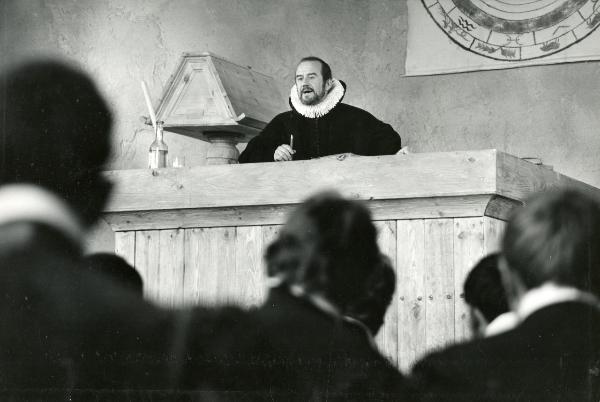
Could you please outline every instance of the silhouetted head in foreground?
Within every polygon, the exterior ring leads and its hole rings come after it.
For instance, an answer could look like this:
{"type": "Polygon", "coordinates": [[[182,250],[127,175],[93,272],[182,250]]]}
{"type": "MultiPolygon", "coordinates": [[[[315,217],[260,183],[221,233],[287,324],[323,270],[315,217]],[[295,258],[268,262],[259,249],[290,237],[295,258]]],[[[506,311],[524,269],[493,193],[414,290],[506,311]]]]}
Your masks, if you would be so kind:
{"type": "Polygon", "coordinates": [[[78,216],[83,226],[87,226],[97,219],[105,203],[110,187],[100,174],[110,152],[110,132],[112,124],[112,117],[107,105],[93,83],[84,73],[61,63],[49,61],[37,61],[14,67],[0,76],[0,184],[33,184],[50,191],[64,200],[78,216]]]}
{"type": "Polygon", "coordinates": [[[389,283],[394,274],[386,259],[382,256],[376,241],[377,233],[368,210],[362,203],[342,198],[339,194],[332,192],[324,192],[309,198],[293,212],[277,238],[267,249],[266,257],[268,276],[277,278],[288,288],[301,288],[304,294],[322,297],[336,307],[340,314],[347,314],[353,310],[356,316],[360,310],[362,321],[376,331],[383,321],[383,315],[394,291],[395,279],[389,283]],[[375,289],[384,288],[383,302],[371,302],[369,298],[375,289]],[[365,306],[377,305],[374,312],[367,314],[365,306]],[[370,314],[381,317],[366,317],[370,314]],[[386,304],[383,308],[379,304],[386,304]]]}
{"type": "Polygon", "coordinates": [[[532,198],[514,214],[507,227],[502,246],[504,259],[500,264],[509,298],[513,304],[527,291],[548,283],[570,287],[599,295],[600,261],[600,202],[593,196],[583,191],[572,189],[562,189],[540,193],[532,198]]]}
{"type": "Polygon", "coordinates": [[[387,310],[392,300],[396,285],[396,276],[395,271],[388,258],[382,255],[379,264],[373,267],[373,271],[367,280],[365,294],[360,298],[350,303],[346,309],[345,314],[350,317],[360,321],[369,329],[372,335],[376,335],[384,323],[384,318],[387,310]]]}
{"type": "Polygon", "coordinates": [[[485,334],[485,327],[500,315],[509,311],[509,307],[498,266],[499,255],[496,252],[481,259],[468,274],[464,284],[464,294],[466,303],[471,307],[471,321],[473,332],[480,335],[485,334]]]}

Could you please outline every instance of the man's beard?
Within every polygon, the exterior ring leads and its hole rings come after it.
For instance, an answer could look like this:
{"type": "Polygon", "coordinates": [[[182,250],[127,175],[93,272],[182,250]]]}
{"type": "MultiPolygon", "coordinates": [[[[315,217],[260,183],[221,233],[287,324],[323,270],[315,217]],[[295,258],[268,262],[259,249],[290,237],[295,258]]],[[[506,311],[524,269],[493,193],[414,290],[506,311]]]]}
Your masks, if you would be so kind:
{"type": "Polygon", "coordinates": [[[312,88],[307,86],[303,86],[299,91],[299,97],[302,104],[307,105],[314,105],[320,102],[324,98],[326,94],[325,92],[325,88],[322,88],[320,92],[315,90],[312,88]],[[306,92],[307,88],[311,91],[306,92]]]}

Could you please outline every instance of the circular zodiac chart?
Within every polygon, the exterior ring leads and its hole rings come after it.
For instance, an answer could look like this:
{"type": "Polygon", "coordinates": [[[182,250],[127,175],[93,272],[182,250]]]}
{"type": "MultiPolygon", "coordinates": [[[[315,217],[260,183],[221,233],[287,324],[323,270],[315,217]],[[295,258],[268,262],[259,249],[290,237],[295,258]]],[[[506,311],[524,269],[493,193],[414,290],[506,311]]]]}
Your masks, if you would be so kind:
{"type": "Polygon", "coordinates": [[[582,40],[596,29],[600,24],[600,0],[421,0],[429,13],[443,31],[455,42],[465,49],[488,58],[506,61],[521,61],[544,57],[561,51],[582,40]]]}

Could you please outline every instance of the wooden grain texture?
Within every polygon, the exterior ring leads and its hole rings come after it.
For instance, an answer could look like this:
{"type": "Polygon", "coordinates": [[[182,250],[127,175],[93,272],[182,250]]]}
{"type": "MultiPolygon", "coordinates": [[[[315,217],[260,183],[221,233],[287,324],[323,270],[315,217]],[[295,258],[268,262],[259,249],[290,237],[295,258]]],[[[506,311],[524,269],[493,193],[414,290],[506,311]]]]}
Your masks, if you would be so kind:
{"type": "Polygon", "coordinates": [[[398,367],[405,372],[426,350],[426,306],[425,243],[424,220],[398,220],[397,225],[397,268],[398,278],[397,289],[399,326],[398,331],[398,367]]]}
{"type": "Polygon", "coordinates": [[[528,162],[509,154],[497,152],[497,194],[513,200],[522,201],[533,193],[557,187],[574,187],[590,193],[594,196],[600,198],[600,189],[594,187],[544,167],[528,162]]]}
{"type": "Polygon", "coordinates": [[[424,227],[425,237],[425,277],[427,298],[426,303],[426,343],[429,350],[440,348],[454,339],[454,280],[453,219],[434,219],[425,221],[424,227]]]}
{"type": "Polygon", "coordinates": [[[220,79],[223,89],[231,103],[233,109],[238,115],[243,113],[247,116],[263,122],[267,123],[277,114],[284,111],[285,107],[281,105],[287,100],[280,93],[273,78],[258,72],[246,66],[241,66],[231,62],[219,56],[211,55],[211,60],[220,79]]]}
{"type": "Polygon", "coordinates": [[[276,86],[273,78],[257,72],[246,66],[241,66],[217,56],[209,54],[188,54],[183,55],[175,72],[167,85],[157,112],[157,119],[165,121],[165,129],[201,139],[208,140],[203,134],[208,131],[225,131],[241,134],[241,141],[247,141],[257,134],[277,114],[283,111],[283,99],[276,86]],[[190,131],[180,131],[186,128],[190,131]]]}
{"type": "Polygon", "coordinates": [[[493,194],[496,186],[496,150],[485,150],[367,157],[353,156],[340,160],[335,157],[327,157],[315,160],[289,162],[284,164],[266,163],[189,167],[177,169],[170,168],[151,170],[147,169],[106,172],[106,177],[116,185],[106,212],[137,211],[151,210],[293,204],[297,204],[318,190],[334,188],[349,197],[367,200],[401,199],[493,194]]]}
{"type": "Polygon", "coordinates": [[[126,232],[115,232],[115,253],[125,259],[130,265],[135,267],[135,245],[136,231],[130,231],[126,232]]]}
{"type": "Polygon", "coordinates": [[[159,296],[161,287],[159,266],[160,262],[160,237],[158,229],[150,231],[142,231],[136,232],[135,245],[135,266],[142,277],[144,285],[144,297],[152,302],[159,303],[161,298],[159,296]]]}
{"type": "Polygon", "coordinates": [[[161,230],[159,234],[159,245],[160,249],[159,254],[160,285],[159,294],[159,301],[161,305],[169,307],[179,307],[183,305],[184,297],[183,291],[184,285],[184,272],[185,268],[184,257],[184,230],[181,229],[177,230],[161,230]]]}
{"type": "Polygon", "coordinates": [[[211,305],[234,304],[246,306],[260,305],[266,296],[265,268],[263,262],[264,250],[279,230],[280,226],[258,226],[254,227],[224,228],[198,228],[185,230],[184,249],[185,269],[183,283],[183,299],[186,305],[204,304],[211,305]]]}
{"type": "MultiPolygon", "coordinates": [[[[283,224],[289,215],[298,205],[293,203],[283,205],[258,205],[238,207],[223,207],[175,209],[164,209],[145,211],[134,211],[112,212],[105,213],[103,217],[111,226],[114,231],[165,229],[204,227],[243,226],[274,225],[283,224]]],[[[453,217],[467,217],[482,216],[485,212],[488,216],[497,217],[503,217],[509,212],[501,208],[512,208],[513,204],[496,204],[493,209],[488,206],[492,195],[469,195],[467,196],[423,198],[416,198],[385,200],[369,200],[367,204],[375,220],[415,219],[453,217]]]]}
{"type": "Polygon", "coordinates": [[[488,216],[504,219],[511,208],[532,192],[559,185],[572,185],[587,189],[598,195],[600,190],[511,156],[494,150],[485,150],[368,157],[351,156],[342,160],[332,156],[310,161],[295,161],[284,164],[268,163],[237,165],[112,171],[104,174],[116,185],[106,211],[114,230],[148,230],[158,228],[152,225],[152,217],[159,216],[160,225],[168,224],[170,228],[202,226],[226,226],[272,224],[280,224],[291,207],[301,202],[315,191],[334,188],[347,197],[372,201],[375,219],[381,220],[422,218],[482,216],[482,210],[488,216]],[[171,211],[161,218],[157,211],[171,211]],[[260,221],[266,214],[271,220],[260,221]],[[403,180],[397,180],[400,171],[403,180]],[[385,203],[390,200],[403,202],[385,203]],[[265,209],[274,205],[274,210],[265,209]]]}
{"type": "Polygon", "coordinates": [[[263,251],[264,247],[263,230],[259,225],[255,227],[238,227],[236,232],[235,243],[235,274],[233,278],[234,283],[233,287],[237,290],[236,295],[236,302],[245,306],[258,306],[264,301],[266,293],[266,274],[263,265],[263,251]]]}
{"type": "MultiPolygon", "coordinates": [[[[206,244],[202,240],[206,237],[204,234],[205,229],[197,228],[184,230],[184,269],[183,292],[183,301],[184,305],[194,305],[199,303],[201,299],[200,292],[201,282],[213,280],[212,286],[216,289],[216,277],[207,276],[202,270],[202,257],[206,244]]],[[[207,302],[207,297],[203,294],[203,301],[207,302]]]]}
{"type": "Polygon", "coordinates": [[[484,255],[500,251],[502,238],[507,225],[507,222],[501,220],[488,217],[484,217],[484,255]]]}
{"type": "Polygon", "coordinates": [[[508,220],[513,209],[522,205],[522,202],[516,200],[512,200],[505,197],[499,196],[492,196],[485,210],[484,215],[489,217],[504,220],[508,220]]]}
{"type": "Polygon", "coordinates": [[[235,273],[235,228],[201,228],[191,230],[186,241],[188,249],[185,259],[186,270],[185,277],[186,300],[207,305],[227,304],[233,299],[232,295],[237,290],[233,288],[235,273]]]}
{"type": "Polygon", "coordinates": [[[221,90],[219,82],[209,57],[200,57],[194,58],[182,57],[176,71],[163,96],[157,111],[157,119],[164,121],[166,125],[190,125],[201,126],[229,122],[233,122],[234,115],[224,94],[221,90]]]}
{"type": "Polygon", "coordinates": [[[465,301],[463,291],[465,278],[473,267],[481,258],[484,252],[484,226],[483,217],[477,218],[466,218],[454,219],[454,285],[455,289],[454,300],[455,315],[454,313],[455,335],[455,340],[460,341],[472,338],[469,309],[465,301]]]}
{"type": "Polygon", "coordinates": [[[208,245],[208,256],[205,266],[205,271],[213,269],[217,271],[217,287],[216,304],[238,304],[237,294],[241,290],[235,286],[239,283],[236,280],[236,242],[236,228],[211,228],[206,230],[209,232],[208,245]]]}
{"type": "MultiPolygon", "coordinates": [[[[398,327],[399,323],[398,316],[398,292],[396,291],[386,313],[384,320],[384,324],[375,338],[376,343],[383,355],[387,357],[394,365],[398,366],[398,327]]],[[[397,255],[397,241],[396,228],[397,224],[395,220],[393,221],[378,221],[374,223],[378,231],[378,244],[382,253],[387,256],[395,270],[397,255]]]]}

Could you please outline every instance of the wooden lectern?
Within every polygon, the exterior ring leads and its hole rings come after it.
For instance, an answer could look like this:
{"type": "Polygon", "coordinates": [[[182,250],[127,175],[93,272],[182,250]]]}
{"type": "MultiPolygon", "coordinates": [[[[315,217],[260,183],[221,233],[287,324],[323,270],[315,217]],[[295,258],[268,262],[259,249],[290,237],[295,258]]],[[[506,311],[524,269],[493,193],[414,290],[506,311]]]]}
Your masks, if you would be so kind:
{"type": "Polygon", "coordinates": [[[211,166],[175,169],[111,171],[106,175],[116,185],[112,200],[103,216],[115,232],[116,251],[136,267],[144,278],[146,297],[164,305],[235,303],[249,305],[259,304],[266,295],[262,259],[264,250],[292,209],[306,197],[321,189],[336,189],[346,196],[367,201],[378,229],[380,246],[393,262],[397,272],[397,291],[377,341],[382,351],[401,368],[405,369],[425,352],[469,335],[468,316],[462,293],[462,284],[467,272],[480,257],[497,249],[510,210],[531,193],[557,186],[581,186],[600,195],[599,190],[547,169],[495,150],[483,150],[370,157],[351,156],[341,160],[335,156],[309,161],[211,166]]]}
{"type": "Polygon", "coordinates": [[[247,142],[261,131],[271,119],[285,108],[286,103],[279,93],[273,79],[248,67],[241,66],[210,53],[184,53],[176,70],[168,84],[157,112],[157,119],[164,122],[164,130],[211,142],[207,154],[207,164],[226,164],[237,163],[239,152],[236,147],[237,142],[247,142]]]}

